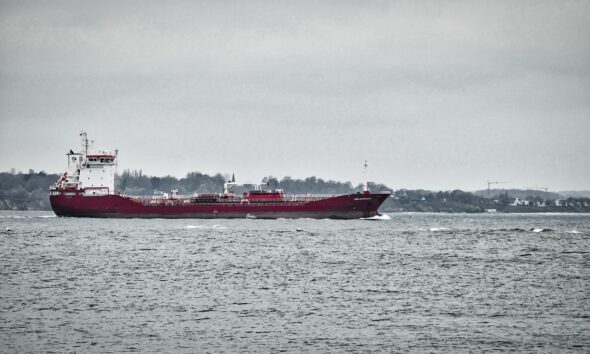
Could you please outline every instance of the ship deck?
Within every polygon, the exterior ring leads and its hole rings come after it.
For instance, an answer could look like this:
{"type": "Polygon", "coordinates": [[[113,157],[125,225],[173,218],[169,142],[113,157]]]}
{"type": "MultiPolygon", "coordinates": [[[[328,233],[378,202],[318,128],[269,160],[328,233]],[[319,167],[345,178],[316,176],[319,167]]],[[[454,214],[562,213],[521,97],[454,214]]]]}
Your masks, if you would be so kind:
{"type": "Polygon", "coordinates": [[[121,197],[127,198],[137,203],[148,206],[172,206],[195,205],[220,205],[235,206],[247,204],[250,205],[260,205],[269,206],[276,205],[278,206],[287,204],[291,205],[304,204],[327,199],[340,196],[338,195],[330,195],[326,194],[320,195],[287,195],[282,198],[271,198],[251,199],[240,197],[225,197],[221,196],[213,200],[200,200],[192,196],[177,196],[173,198],[168,198],[157,196],[150,197],[125,195],[121,194],[121,197]]]}

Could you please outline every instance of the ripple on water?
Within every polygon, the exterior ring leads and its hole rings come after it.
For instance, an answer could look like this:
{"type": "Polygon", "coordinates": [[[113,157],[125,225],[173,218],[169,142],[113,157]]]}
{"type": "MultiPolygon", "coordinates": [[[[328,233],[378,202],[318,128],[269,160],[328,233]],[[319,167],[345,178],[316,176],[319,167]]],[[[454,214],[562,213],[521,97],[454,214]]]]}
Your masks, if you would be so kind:
{"type": "Polygon", "coordinates": [[[584,352],[590,347],[588,331],[590,280],[590,216],[568,215],[551,216],[493,215],[389,214],[390,219],[345,221],[321,220],[115,220],[42,217],[39,213],[0,214],[0,271],[2,283],[0,290],[0,346],[7,352],[135,351],[208,352],[444,351],[449,352],[509,351],[584,352]]]}

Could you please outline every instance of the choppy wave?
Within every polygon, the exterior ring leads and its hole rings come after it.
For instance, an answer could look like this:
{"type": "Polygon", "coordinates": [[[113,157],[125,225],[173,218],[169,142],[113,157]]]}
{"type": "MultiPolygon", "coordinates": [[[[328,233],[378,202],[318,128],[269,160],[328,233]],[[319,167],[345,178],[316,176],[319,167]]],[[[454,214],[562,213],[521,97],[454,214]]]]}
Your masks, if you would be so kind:
{"type": "Polygon", "coordinates": [[[525,232],[529,231],[527,229],[519,228],[499,228],[501,229],[497,229],[497,231],[504,232],[525,232]]]}
{"type": "Polygon", "coordinates": [[[370,351],[379,352],[441,351],[520,352],[536,349],[547,352],[583,352],[590,343],[585,326],[588,317],[579,301],[587,297],[590,221],[578,215],[557,217],[419,214],[398,214],[389,222],[300,220],[276,221],[238,219],[210,220],[36,218],[50,213],[10,213],[20,220],[0,219],[0,266],[4,283],[11,289],[2,293],[0,344],[4,352],[91,352],[95,351],[182,352],[259,352],[284,350],[288,352],[370,351]],[[369,336],[359,335],[359,328],[368,329],[369,336]],[[534,336],[530,333],[551,333],[551,336],[534,336]],[[518,318],[518,325],[505,329],[518,318]],[[318,334],[317,327],[330,329],[318,334]],[[7,227],[14,231],[1,233],[7,227]]]}
{"type": "Polygon", "coordinates": [[[533,228],[529,230],[535,233],[546,232],[551,232],[555,230],[548,228],[533,228]]]}

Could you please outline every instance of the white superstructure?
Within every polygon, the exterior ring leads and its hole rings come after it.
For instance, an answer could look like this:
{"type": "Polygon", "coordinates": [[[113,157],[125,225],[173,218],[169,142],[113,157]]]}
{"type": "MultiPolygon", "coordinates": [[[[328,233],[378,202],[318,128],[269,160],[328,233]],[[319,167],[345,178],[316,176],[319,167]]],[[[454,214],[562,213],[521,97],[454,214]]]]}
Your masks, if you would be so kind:
{"type": "Polygon", "coordinates": [[[115,194],[115,177],[117,152],[113,153],[105,150],[94,150],[89,144],[86,131],[79,134],[82,138],[82,150],[76,153],[71,150],[68,154],[68,170],[56,183],[56,187],[68,189],[84,190],[84,195],[89,196],[115,194]]]}

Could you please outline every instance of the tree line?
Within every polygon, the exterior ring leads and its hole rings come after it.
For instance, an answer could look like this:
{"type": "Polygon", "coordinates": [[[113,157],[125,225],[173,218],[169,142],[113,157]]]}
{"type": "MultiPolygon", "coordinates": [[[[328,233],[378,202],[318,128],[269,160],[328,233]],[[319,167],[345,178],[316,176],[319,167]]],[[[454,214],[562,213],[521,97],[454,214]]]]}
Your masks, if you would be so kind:
{"type": "MultiPolygon", "coordinates": [[[[563,208],[554,210],[554,205],[541,209],[535,207],[539,201],[551,202],[542,198],[550,196],[543,194],[533,195],[534,192],[526,191],[531,205],[517,207],[511,206],[515,196],[523,195],[523,190],[507,191],[497,191],[489,198],[480,192],[471,193],[459,190],[447,191],[439,191],[398,189],[381,206],[382,211],[452,212],[482,212],[489,208],[507,212],[514,211],[564,211],[563,208]]],[[[190,172],[182,178],[167,176],[160,177],[144,175],[141,170],[124,170],[121,174],[115,175],[115,187],[117,192],[128,195],[145,196],[162,195],[176,188],[181,195],[208,192],[221,192],[225,183],[231,176],[219,174],[209,175],[198,172],[190,172]]],[[[50,186],[61,176],[40,171],[17,172],[12,170],[8,172],[0,172],[0,210],[50,210],[48,191],[50,186]]],[[[271,189],[283,189],[285,194],[348,194],[362,191],[362,185],[323,179],[313,176],[302,179],[298,179],[287,176],[280,179],[273,176],[266,176],[261,183],[271,189]]],[[[564,198],[567,211],[589,211],[590,198],[564,198]]],[[[369,187],[373,192],[393,190],[384,184],[369,183],[369,187]]],[[[239,194],[251,189],[254,185],[244,185],[233,190],[239,194]]]]}

